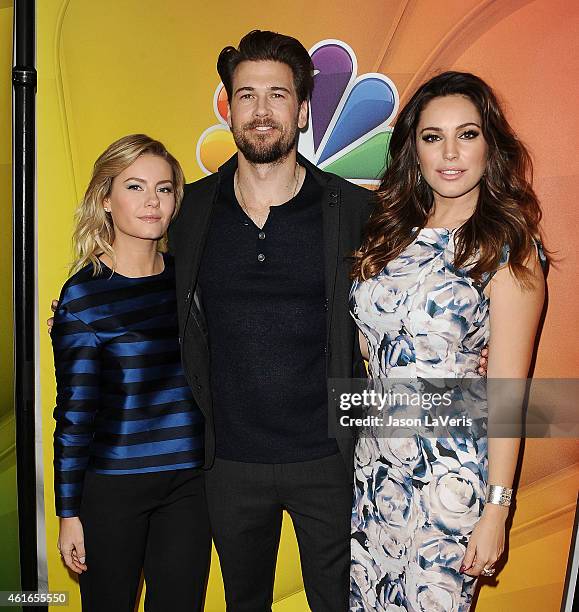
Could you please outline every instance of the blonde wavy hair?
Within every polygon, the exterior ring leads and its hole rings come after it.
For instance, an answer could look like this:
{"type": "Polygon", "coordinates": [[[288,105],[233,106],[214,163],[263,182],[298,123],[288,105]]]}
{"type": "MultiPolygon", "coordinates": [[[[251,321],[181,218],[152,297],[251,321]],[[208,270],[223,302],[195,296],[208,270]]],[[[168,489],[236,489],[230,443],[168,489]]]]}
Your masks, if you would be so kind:
{"type": "MultiPolygon", "coordinates": [[[[162,143],[143,134],[132,134],[115,141],[99,156],[94,165],[91,179],[84,196],[75,213],[75,228],[73,234],[73,262],[71,266],[71,275],[89,263],[93,264],[93,271],[95,275],[100,273],[102,269],[99,255],[106,254],[115,262],[115,256],[112,246],[115,237],[112,216],[104,211],[104,199],[111,195],[113,179],[117,176],[141,156],[146,154],[157,156],[167,161],[171,167],[175,200],[175,209],[172,219],[177,215],[182,200],[185,180],[182,169],[178,161],[170,154],[162,143]]],[[[164,252],[167,247],[167,236],[165,235],[156,242],[158,250],[164,252]]]]}

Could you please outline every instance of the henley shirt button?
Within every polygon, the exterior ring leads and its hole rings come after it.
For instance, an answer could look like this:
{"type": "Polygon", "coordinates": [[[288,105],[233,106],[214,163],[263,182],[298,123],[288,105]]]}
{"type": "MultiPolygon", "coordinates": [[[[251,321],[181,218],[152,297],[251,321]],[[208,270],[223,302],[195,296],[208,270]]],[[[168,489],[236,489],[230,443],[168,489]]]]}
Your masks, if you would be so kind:
{"type": "Polygon", "coordinates": [[[257,257],[258,261],[261,262],[265,261],[265,255],[263,253],[259,253],[257,257]]]}
{"type": "Polygon", "coordinates": [[[266,236],[265,233],[266,232],[260,231],[258,235],[258,237],[260,240],[264,240],[266,236]]]}

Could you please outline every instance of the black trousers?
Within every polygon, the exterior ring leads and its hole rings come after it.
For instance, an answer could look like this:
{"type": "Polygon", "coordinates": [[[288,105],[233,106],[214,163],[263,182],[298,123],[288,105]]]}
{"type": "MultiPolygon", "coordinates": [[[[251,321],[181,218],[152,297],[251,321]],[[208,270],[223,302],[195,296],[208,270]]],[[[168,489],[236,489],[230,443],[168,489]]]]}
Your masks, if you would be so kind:
{"type": "Polygon", "coordinates": [[[216,459],[214,465],[206,474],[206,490],[214,541],[218,552],[224,584],[228,612],[267,612],[271,610],[276,561],[281,529],[283,509],[287,510],[293,522],[299,547],[303,579],[309,606],[313,612],[346,612],[348,608],[350,551],[349,543],[352,500],[352,486],[348,479],[343,458],[338,454],[318,460],[287,464],[265,464],[245,463],[216,459]]]}
{"type": "Polygon", "coordinates": [[[148,612],[202,611],[210,558],[211,537],[204,490],[204,475],[200,470],[185,469],[132,475],[103,475],[87,471],[84,485],[80,516],[84,531],[87,571],[79,576],[83,612],[133,612],[143,570],[146,587],[145,608],[148,612]]]}

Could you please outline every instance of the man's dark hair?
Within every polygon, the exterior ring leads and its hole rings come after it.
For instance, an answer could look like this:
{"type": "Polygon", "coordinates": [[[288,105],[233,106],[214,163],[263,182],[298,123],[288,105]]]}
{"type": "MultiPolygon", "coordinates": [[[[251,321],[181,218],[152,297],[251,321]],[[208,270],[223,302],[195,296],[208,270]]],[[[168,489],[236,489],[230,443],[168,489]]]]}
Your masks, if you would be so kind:
{"type": "Polygon", "coordinates": [[[299,104],[310,98],[313,87],[313,64],[309,54],[302,44],[295,38],[270,31],[252,30],[240,40],[238,49],[232,46],[225,47],[220,53],[217,63],[217,69],[230,101],[232,97],[232,83],[234,71],[242,61],[275,61],[287,64],[292,69],[295,88],[299,104]]]}

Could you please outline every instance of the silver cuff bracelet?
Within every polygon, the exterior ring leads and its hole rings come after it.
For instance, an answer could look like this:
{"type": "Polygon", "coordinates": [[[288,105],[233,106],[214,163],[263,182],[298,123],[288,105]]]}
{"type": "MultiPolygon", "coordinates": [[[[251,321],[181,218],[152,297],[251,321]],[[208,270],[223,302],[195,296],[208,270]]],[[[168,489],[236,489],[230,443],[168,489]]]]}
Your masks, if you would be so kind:
{"type": "Polygon", "coordinates": [[[513,492],[513,489],[498,485],[489,485],[486,500],[487,503],[490,503],[505,506],[510,506],[513,492]]]}

